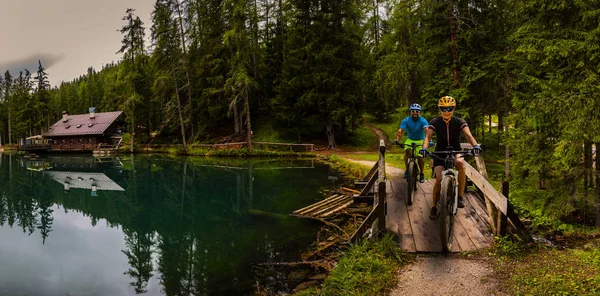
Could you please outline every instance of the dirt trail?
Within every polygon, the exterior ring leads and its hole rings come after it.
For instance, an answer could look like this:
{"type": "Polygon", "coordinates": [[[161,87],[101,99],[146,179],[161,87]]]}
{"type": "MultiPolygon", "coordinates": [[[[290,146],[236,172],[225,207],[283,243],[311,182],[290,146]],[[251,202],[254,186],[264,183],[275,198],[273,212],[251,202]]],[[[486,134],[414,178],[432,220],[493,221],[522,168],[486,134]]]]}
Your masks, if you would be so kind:
{"type": "Polygon", "coordinates": [[[499,295],[508,295],[498,290],[498,283],[493,277],[493,269],[488,258],[466,259],[453,256],[446,257],[440,256],[418,256],[416,261],[400,270],[398,277],[398,285],[391,291],[390,295],[394,296],[409,295],[413,296],[424,295],[430,296],[439,295],[465,295],[476,296],[499,295]]]}
{"type": "Polygon", "coordinates": [[[387,134],[382,130],[370,124],[366,123],[365,122],[365,126],[368,128],[378,136],[379,138],[383,138],[385,144],[388,149],[391,147],[391,143],[387,134]]]}

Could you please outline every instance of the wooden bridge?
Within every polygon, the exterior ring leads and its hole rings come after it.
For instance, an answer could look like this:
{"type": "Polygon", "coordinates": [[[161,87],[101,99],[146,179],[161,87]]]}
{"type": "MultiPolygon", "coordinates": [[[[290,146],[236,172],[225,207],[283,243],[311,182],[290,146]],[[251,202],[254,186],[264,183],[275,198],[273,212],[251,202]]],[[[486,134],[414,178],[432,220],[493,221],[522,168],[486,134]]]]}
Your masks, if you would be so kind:
{"type": "MultiPolygon", "coordinates": [[[[442,244],[440,238],[438,220],[429,220],[429,213],[432,206],[432,195],[434,179],[430,179],[423,183],[418,184],[414,197],[413,204],[409,206],[406,205],[406,190],[407,182],[403,179],[387,179],[387,203],[386,228],[396,234],[399,239],[400,247],[407,252],[442,252],[442,244]]],[[[491,246],[493,237],[489,223],[489,216],[480,201],[479,197],[472,193],[466,193],[465,197],[465,208],[459,208],[455,220],[454,237],[451,252],[473,251],[491,246]]]]}
{"type": "MultiPolygon", "coordinates": [[[[352,199],[341,196],[334,196],[294,212],[294,215],[322,219],[358,200],[373,199],[373,207],[370,213],[349,239],[354,242],[366,238],[374,237],[385,229],[396,234],[401,248],[408,252],[442,252],[439,220],[429,220],[429,212],[432,205],[432,195],[435,179],[430,179],[423,183],[418,183],[412,205],[408,206],[406,202],[407,182],[400,176],[388,179],[385,172],[385,143],[380,139],[379,159],[364,178],[354,183],[362,187],[352,199]]],[[[465,162],[468,181],[476,186],[476,191],[467,189],[464,196],[465,208],[459,208],[455,218],[454,237],[451,252],[473,251],[491,246],[495,235],[505,235],[509,233],[522,240],[529,241],[531,237],[511,207],[508,198],[508,182],[502,182],[502,193],[498,192],[487,180],[487,174],[482,156],[475,156],[477,169],[465,162]]],[[[468,144],[462,148],[470,148],[468,144]]]]}

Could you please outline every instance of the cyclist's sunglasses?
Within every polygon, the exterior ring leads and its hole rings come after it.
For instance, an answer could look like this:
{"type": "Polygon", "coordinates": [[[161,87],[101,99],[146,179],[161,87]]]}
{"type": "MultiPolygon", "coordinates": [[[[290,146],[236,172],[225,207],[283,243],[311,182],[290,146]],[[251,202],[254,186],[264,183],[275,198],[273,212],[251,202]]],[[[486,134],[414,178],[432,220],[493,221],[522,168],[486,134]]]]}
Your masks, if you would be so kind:
{"type": "Polygon", "coordinates": [[[411,110],[411,113],[421,113],[421,111],[419,110],[411,110]]]}
{"type": "Polygon", "coordinates": [[[439,107],[439,110],[442,112],[452,112],[454,109],[454,107],[439,107]]]}

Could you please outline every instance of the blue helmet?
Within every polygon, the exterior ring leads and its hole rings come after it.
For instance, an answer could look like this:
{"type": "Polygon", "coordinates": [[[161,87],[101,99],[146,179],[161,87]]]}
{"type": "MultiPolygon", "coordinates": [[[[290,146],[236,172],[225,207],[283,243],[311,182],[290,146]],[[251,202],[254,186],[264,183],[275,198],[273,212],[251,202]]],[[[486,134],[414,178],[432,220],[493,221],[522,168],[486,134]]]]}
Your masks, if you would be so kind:
{"type": "Polygon", "coordinates": [[[420,105],[415,103],[415,104],[410,105],[409,111],[410,109],[410,111],[415,110],[422,111],[422,109],[420,105]]]}

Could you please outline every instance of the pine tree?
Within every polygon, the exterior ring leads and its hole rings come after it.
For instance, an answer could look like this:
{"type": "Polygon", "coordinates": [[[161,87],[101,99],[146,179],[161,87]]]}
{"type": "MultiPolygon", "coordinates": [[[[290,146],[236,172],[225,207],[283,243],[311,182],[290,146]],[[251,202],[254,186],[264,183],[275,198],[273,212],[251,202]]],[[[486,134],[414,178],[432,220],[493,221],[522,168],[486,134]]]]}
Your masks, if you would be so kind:
{"type": "Polygon", "coordinates": [[[144,52],[145,48],[144,44],[145,30],[144,25],[140,18],[134,15],[135,9],[127,8],[125,16],[121,19],[127,22],[119,31],[123,34],[122,47],[117,53],[123,53],[123,57],[124,67],[120,73],[125,91],[125,100],[123,105],[128,112],[131,128],[130,132],[131,136],[131,146],[130,151],[134,152],[137,122],[136,121],[136,105],[142,101],[142,97],[140,93],[143,91],[142,87],[144,76],[143,70],[144,52]]]}
{"type": "Polygon", "coordinates": [[[10,72],[7,70],[4,75],[3,92],[3,99],[4,101],[7,105],[7,114],[8,120],[7,124],[8,130],[8,143],[12,143],[12,137],[11,110],[11,101],[13,81],[10,72]]]}

